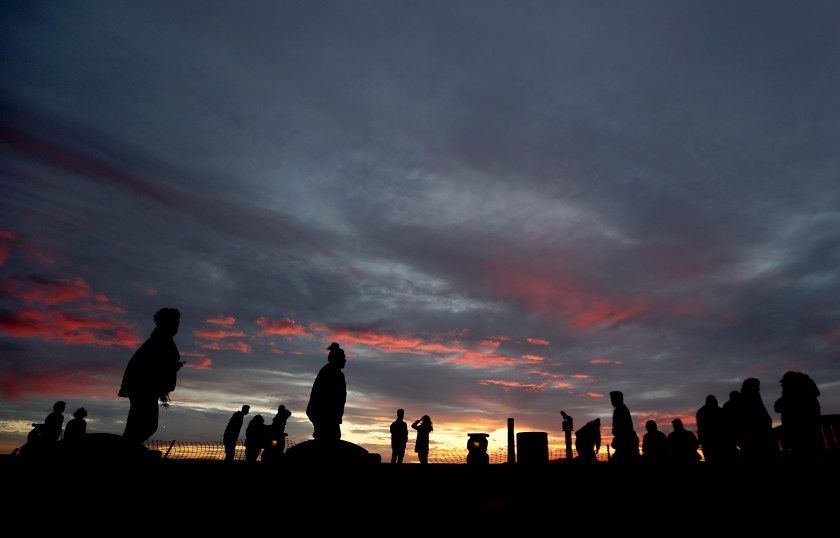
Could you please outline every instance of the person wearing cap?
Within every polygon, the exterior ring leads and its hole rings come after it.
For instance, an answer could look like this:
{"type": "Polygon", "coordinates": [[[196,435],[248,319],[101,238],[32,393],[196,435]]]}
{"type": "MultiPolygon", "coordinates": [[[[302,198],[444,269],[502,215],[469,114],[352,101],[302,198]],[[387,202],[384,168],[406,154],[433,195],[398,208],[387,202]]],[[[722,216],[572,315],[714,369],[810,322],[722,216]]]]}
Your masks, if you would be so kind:
{"type": "Polygon", "coordinates": [[[346,355],[338,343],[333,342],[327,347],[329,351],[327,364],[320,369],[312,386],[310,397],[306,410],[307,416],[313,424],[314,429],[313,438],[322,441],[339,441],[341,436],[340,426],[342,422],[347,393],[345,377],[342,371],[346,363],[346,355]]]}

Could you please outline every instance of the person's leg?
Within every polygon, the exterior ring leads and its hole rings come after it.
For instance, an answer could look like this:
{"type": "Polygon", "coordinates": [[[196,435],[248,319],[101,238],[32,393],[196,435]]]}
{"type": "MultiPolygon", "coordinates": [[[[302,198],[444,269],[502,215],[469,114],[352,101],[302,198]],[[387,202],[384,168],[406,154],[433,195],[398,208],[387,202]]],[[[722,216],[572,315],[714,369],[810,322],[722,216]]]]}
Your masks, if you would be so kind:
{"type": "Polygon", "coordinates": [[[158,426],[158,404],[156,396],[147,395],[130,397],[130,407],[126,422],[126,426],[123,435],[129,442],[143,444],[154,434],[158,426]]]}

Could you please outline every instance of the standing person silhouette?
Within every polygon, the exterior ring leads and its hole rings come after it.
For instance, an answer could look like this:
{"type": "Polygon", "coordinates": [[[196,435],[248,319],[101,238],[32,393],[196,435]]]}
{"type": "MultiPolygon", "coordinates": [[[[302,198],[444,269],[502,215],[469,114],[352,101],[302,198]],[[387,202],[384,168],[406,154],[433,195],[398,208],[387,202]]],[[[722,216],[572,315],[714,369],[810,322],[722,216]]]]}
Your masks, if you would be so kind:
{"type": "Polygon", "coordinates": [[[86,435],[86,423],[85,419],[88,413],[84,407],[79,407],[73,414],[73,418],[66,425],[63,439],[69,443],[76,443],[84,440],[84,436],[86,435]]]}
{"type": "Polygon", "coordinates": [[[577,457],[574,461],[582,463],[597,463],[597,454],[601,446],[600,417],[588,422],[581,428],[575,432],[575,447],[577,451],[577,457]]]}
{"type": "Polygon", "coordinates": [[[729,394],[729,399],[721,406],[723,426],[723,438],[721,444],[721,461],[725,463],[730,463],[740,461],[739,446],[740,437],[739,424],[741,393],[737,390],[732,390],[729,394]]]}
{"type": "Polygon", "coordinates": [[[143,444],[157,431],[159,418],[159,404],[165,408],[169,406],[170,394],[176,387],[177,373],[185,363],[180,360],[180,354],[174,340],[180,326],[180,311],[174,308],[162,308],[155,313],[154,318],[156,326],[151,335],[132,356],[126,367],[118,395],[129,398],[130,406],[123,435],[128,442],[143,444]]]}
{"type": "Polygon", "coordinates": [[[250,410],[250,406],[246,404],[242,406],[240,410],[234,412],[228,422],[223,434],[223,443],[225,451],[225,456],[224,461],[234,461],[236,448],[244,419],[244,416],[248,414],[250,410]]]}
{"type": "Polygon", "coordinates": [[[432,421],[428,415],[424,415],[421,419],[417,420],[412,423],[412,428],[417,431],[417,435],[414,449],[417,454],[421,464],[428,464],[429,444],[429,435],[433,430],[433,425],[432,421]]]}
{"type": "Polygon", "coordinates": [[[342,371],[346,363],[346,356],[338,343],[333,342],[327,347],[329,351],[327,364],[320,369],[312,386],[310,397],[306,410],[307,415],[314,427],[313,437],[315,440],[333,442],[341,439],[341,426],[347,394],[345,377],[342,371]]]}
{"type": "Polygon", "coordinates": [[[261,414],[256,414],[250,421],[246,429],[245,438],[245,462],[256,462],[260,455],[265,444],[265,440],[267,433],[267,427],[261,414]]]}
{"type": "Polygon", "coordinates": [[[658,425],[654,420],[650,419],[645,422],[646,433],[642,437],[642,450],[641,461],[646,464],[663,464],[668,462],[669,454],[668,437],[665,433],[658,429],[658,425]]]}
{"type": "Polygon", "coordinates": [[[288,419],[292,414],[284,405],[280,405],[273,419],[271,424],[267,426],[267,432],[262,457],[263,462],[279,463],[284,456],[285,452],[286,436],[285,429],[288,419]]]}
{"type": "Polygon", "coordinates": [[[408,428],[404,418],[404,409],[397,409],[396,419],[390,424],[391,444],[392,449],[391,464],[399,464],[403,463],[406,448],[408,439],[408,428]]]}
{"type": "Polygon", "coordinates": [[[624,402],[623,393],[620,391],[610,391],[610,401],[614,408],[612,422],[612,429],[613,439],[612,446],[614,451],[614,455],[611,461],[617,463],[625,463],[636,462],[639,458],[639,439],[634,429],[631,413],[624,402]]]}
{"type": "Polygon", "coordinates": [[[740,401],[740,413],[738,418],[739,442],[743,461],[750,463],[764,463],[771,459],[778,447],[774,438],[772,420],[766,408],[760,393],[760,381],[756,378],[747,378],[742,382],[740,401]]]}
{"type": "Polygon", "coordinates": [[[66,408],[66,402],[62,401],[56,401],[53,406],[53,411],[46,417],[44,422],[43,433],[41,437],[42,441],[45,446],[50,446],[57,442],[61,436],[64,419],[63,413],[66,408]]]}
{"type": "Polygon", "coordinates": [[[698,409],[696,413],[697,437],[703,452],[703,459],[708,463],[719,463],[724,461],[724,454],[726,439],[726,425],[723,413],[723,409],[719,406],[717,398],[710,393],[706,398],[705,404],[698,409]]]}
{"type": "Polygon", "coordinates": [[[814,461],[814,458],[821,457],[825,449],[821,421],[821,407],[819,401],[820,392],[815,382],[805,373],[794,371],[787,371],[780,381],[782,389],[781,396],[774,404],[774,411],[781,414],[782,444],[786,452],[796,461],[814,461]]]}
{"type": "Polygon", "coordinates": [[[701,456],[698,450],[700,446],[697,438],[694,433],[686,429],[681,419],[675,417],[672,421],[673,431],[668,436],[668,458],[671,463],[678,464],[690,464],[700,462],[701,456]]]}

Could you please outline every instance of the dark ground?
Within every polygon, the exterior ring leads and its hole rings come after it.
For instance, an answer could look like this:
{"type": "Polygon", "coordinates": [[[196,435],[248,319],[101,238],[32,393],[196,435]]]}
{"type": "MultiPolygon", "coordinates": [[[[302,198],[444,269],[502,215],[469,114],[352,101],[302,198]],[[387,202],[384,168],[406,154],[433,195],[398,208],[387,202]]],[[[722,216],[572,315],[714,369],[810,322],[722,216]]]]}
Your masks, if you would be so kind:
{"type": "Polygon", "coordinates": [[[553,535],[565,528],[594,534],[636,531],[672,534],[675,523],[693,535],[713,531],[718,534],[769,532],[771,536],[786,530],[802,537],[837,529],[839,468],[835,461],[814,465],[782,465],[717,467],[702,463],[689,466],[652,468],[611,463],[578,464],[570,463],[468,465],[450,464],[326,463],[310,461],[280,464],[152,459],[145,461],[24,461],[14,456],[2,456],[0,462],[4,494],[3,511],[27,522],[64,531],[75,516],[92,525],[108,520],[118,522],[116,533],[210,532],[265,524],[289,532],[343,531],[373,535],[449,535],[453,530],[490,532],[492,536],[503,530],[548,528],[553,535]]]}

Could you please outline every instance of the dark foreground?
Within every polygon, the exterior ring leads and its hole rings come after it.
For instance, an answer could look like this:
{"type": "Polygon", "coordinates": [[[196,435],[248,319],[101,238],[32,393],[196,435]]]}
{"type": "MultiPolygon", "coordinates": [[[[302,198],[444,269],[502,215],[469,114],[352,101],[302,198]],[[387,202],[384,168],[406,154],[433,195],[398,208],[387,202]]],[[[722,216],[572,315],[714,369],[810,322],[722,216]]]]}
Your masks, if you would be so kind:
{"type": "Polygon", "coordinates": [[[692,466],[652,468],[642,465],[624,466],[612,463],[577,464],[571,463],[467,465],[451,464],[355,464],[306,461],[276,464],[188,460],[32,462],[8,455],[0,460],[5,513],[33,524],[66,530],[70,520],[81,517],[87,526],[105,525],[111,535],[146,533],[215,532],[238,529],[249,533],[248,526],[310,534],[326,530],[371,535],[449,535],[454,530],[491,532],[510,529],[547,528],[553,534],[565,529],[594,534],[652,530],[656,534],[673,532],[672,524],[683,527],[678,533],[712,531],[720,534],[793,531],[806,534],[837,530],[839,469],[835,461],[812,465],[781,464],[761,466],[716,467],[701,463],[692,466]]]}

